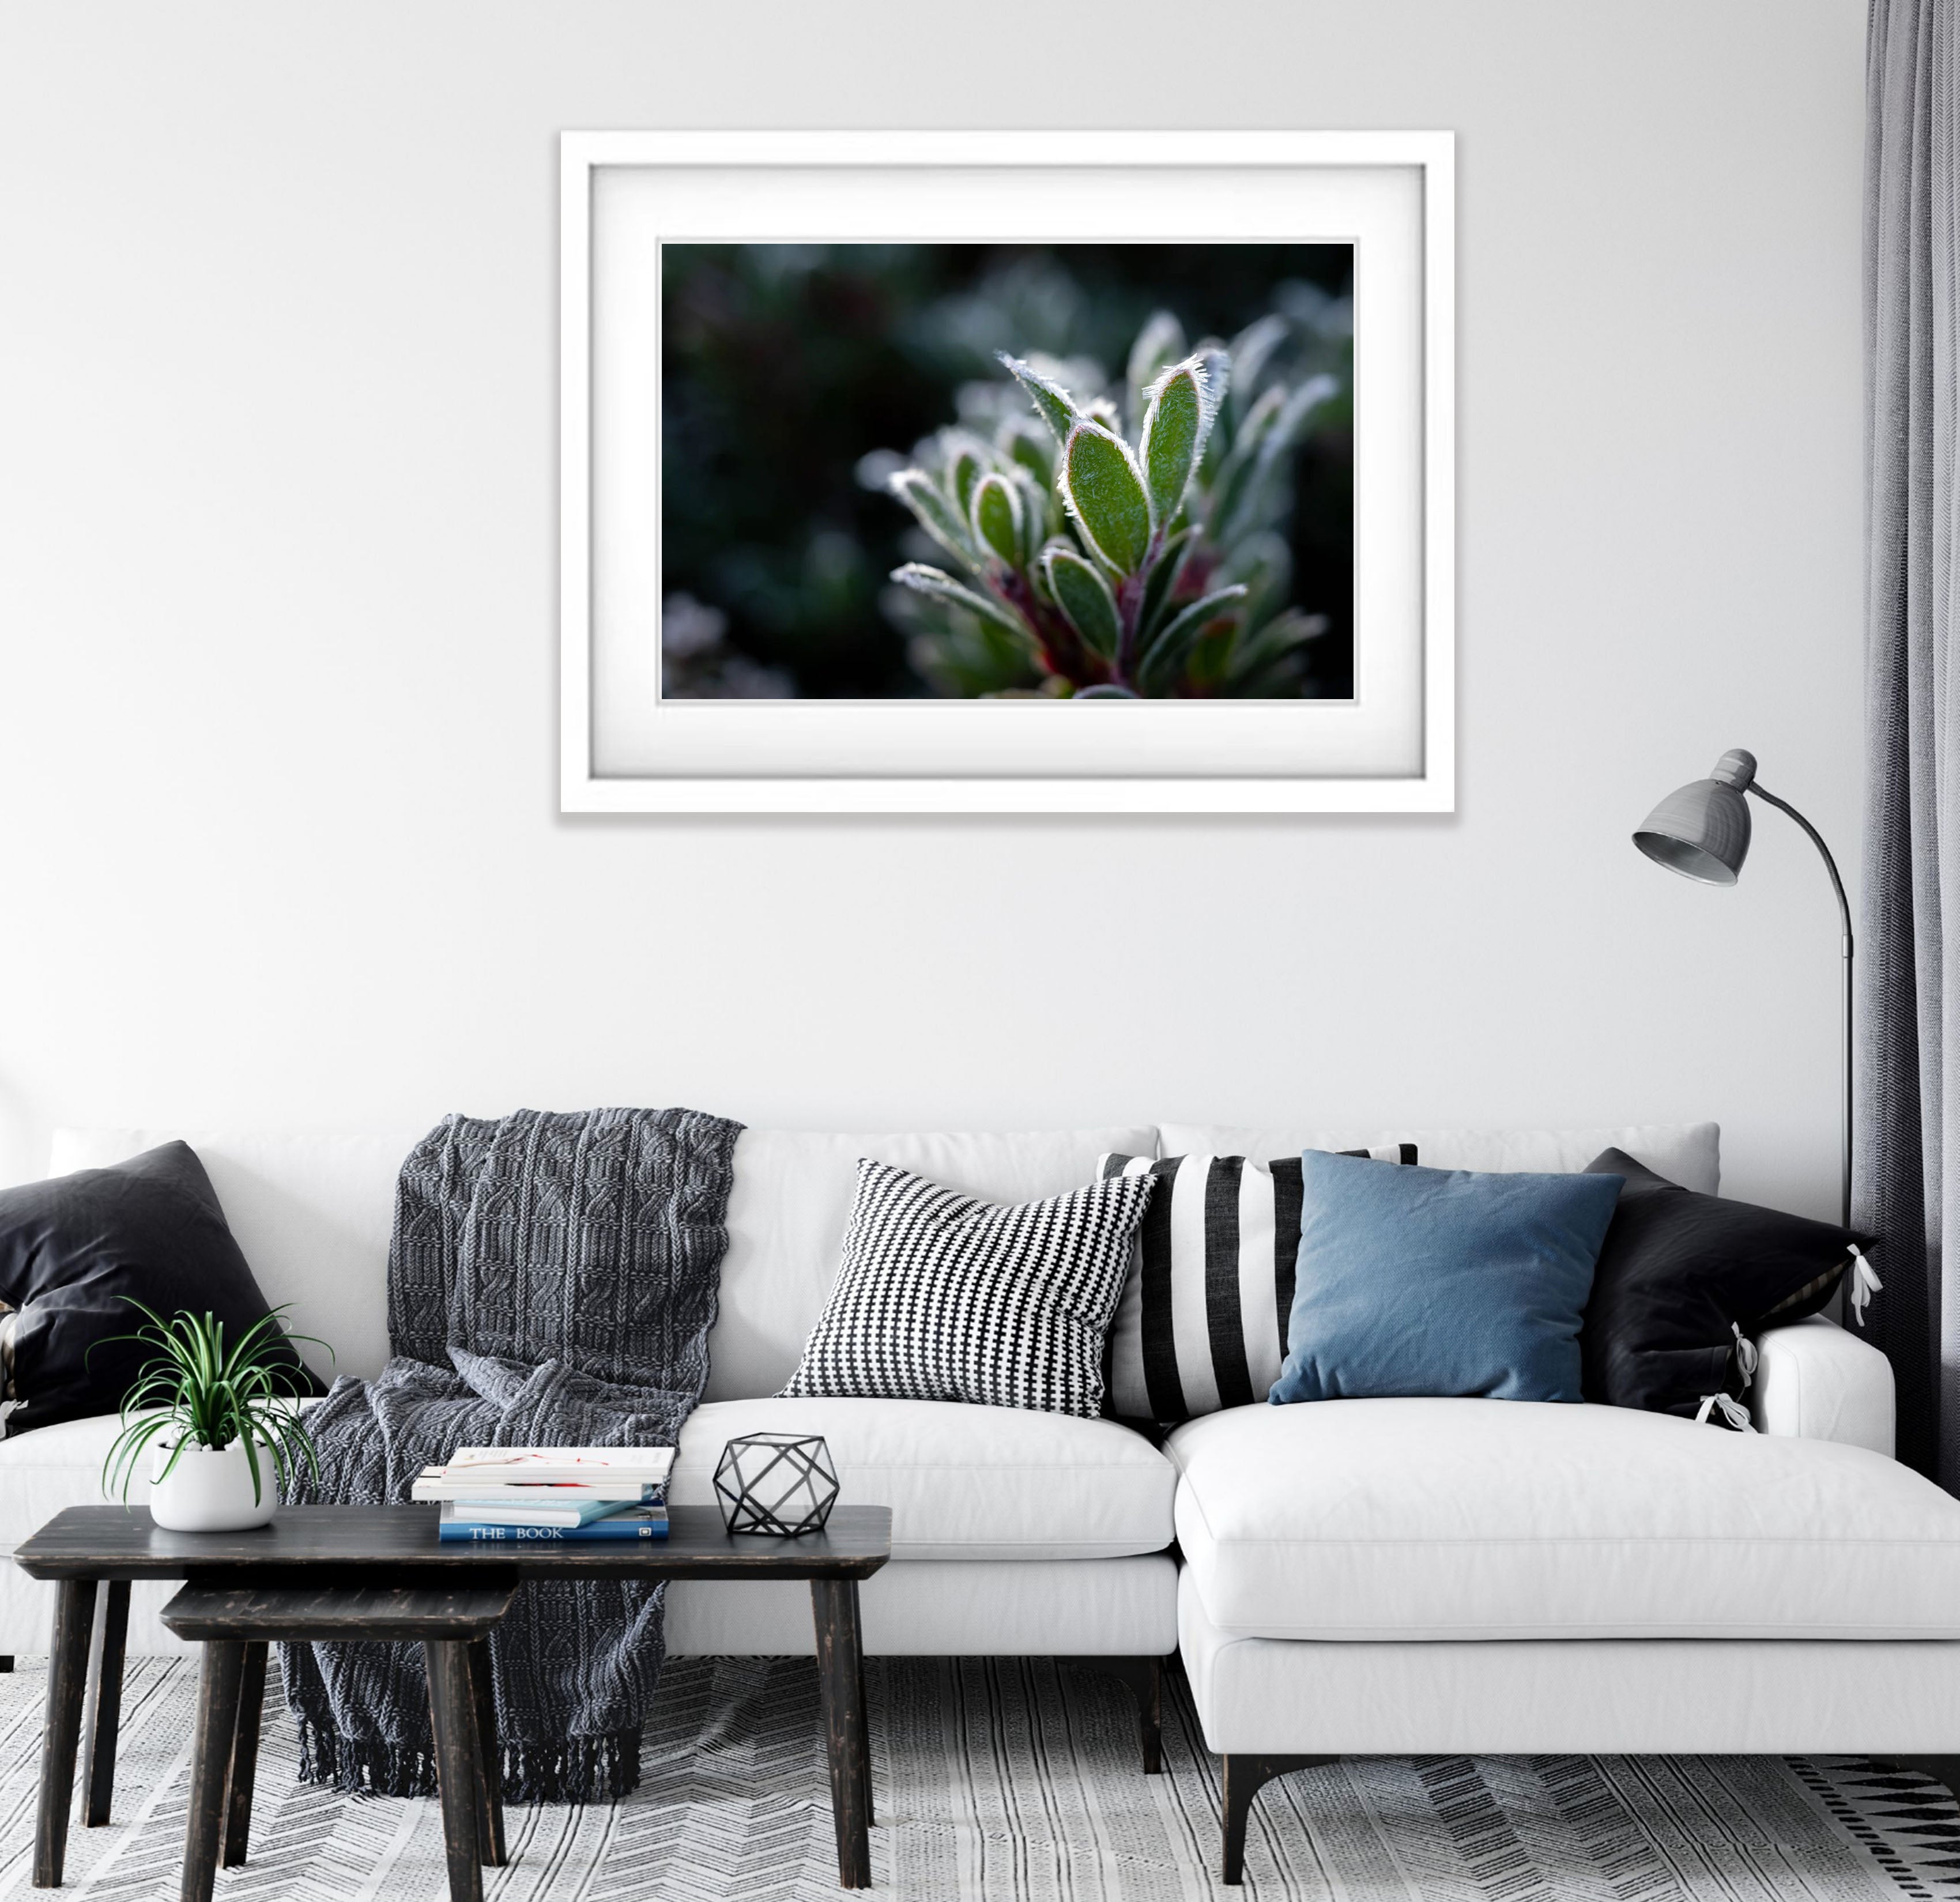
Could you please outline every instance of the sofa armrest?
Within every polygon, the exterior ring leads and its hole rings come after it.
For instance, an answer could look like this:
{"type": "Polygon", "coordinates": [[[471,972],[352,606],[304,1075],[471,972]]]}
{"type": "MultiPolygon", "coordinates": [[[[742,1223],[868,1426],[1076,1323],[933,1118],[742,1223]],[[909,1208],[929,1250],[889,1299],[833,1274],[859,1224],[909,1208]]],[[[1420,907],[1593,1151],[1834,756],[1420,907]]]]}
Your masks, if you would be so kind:
{"type": "Polygon", "coordinates": [[[1759,1363],[1748,1398],[1757,1430],[1766,1434],[1826,1439],[1865,1447],[1891,1458],[1895,1455],[1895,1390],[1891,1364],[1879,1350],[1820,1315],[1783,1327],[1765,1331],[1758,1339],[1759,1363]]]}

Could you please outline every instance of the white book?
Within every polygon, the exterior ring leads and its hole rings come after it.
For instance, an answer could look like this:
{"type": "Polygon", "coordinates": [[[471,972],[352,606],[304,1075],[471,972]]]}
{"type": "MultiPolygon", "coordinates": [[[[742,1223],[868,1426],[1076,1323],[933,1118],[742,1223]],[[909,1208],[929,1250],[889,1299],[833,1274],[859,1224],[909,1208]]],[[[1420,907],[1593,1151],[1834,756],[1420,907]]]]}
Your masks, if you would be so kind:
{"type": "Polygon", "coordinates": [[[570,1505],[597,1500],[649,1503],[662,1497],[674,1452],[671,1448],[514,1449],[463,1449],[446,1465],[425,1467],[412,1485],[411,1498],[424,1502],[477,1500],[546,1505],[570,1505]]]}
{"type": "Polygon", "coordinates": [[[675,1450],[668,1447],[520,1448],[460,1448],[442,1468],[446,1477],[469,1477],[504,1484],[517,1481],[590,1483],[628,1477],[641,1484],[664,1482],[672,1464],[675,1450]]]}

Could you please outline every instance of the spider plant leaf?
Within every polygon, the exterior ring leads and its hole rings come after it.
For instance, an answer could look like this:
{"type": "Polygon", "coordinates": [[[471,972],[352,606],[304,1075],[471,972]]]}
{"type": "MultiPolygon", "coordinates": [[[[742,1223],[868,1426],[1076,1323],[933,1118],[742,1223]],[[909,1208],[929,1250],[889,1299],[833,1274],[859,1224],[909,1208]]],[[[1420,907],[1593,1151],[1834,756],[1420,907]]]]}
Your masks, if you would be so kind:
{"type": "Polygon", "coordinates": [[[1068,620],[1092,649],[1107,658],[1115,657],[1119,641],[1121,625],[1115,598],[1103,577],[1093,565],[1072,552],[1059,547],[1052,548],[1043,559],[1051,593],[1068,620]]]}
{"type": "Polygon", "coordinates": [[[1134,456],[1121,439],[1096,424],[1086,421],[1077,424],[1070,434],[1064,448],[1060,482],[1065,503],[1092,549],[1114,572],[1125,576],[1137,571],[1149,550],[1154,526],[1149,495],[1134,456]]]}
{"type": "Polygon", "coordinates": [[[1172,366],[1148,390],[1138,456],[1147,481],[1154,522],[1167,524],[1176,514],[1200,463],[1217,408],[1210,395],[1207,376],[1201,361],[1195,357],[1172,366]]]}
{"type": "Polygon", "coordinates": [[[892,476],[889,486],[891,493],[910,509],[921,526],[931,537],[963,565],[972,567],[976,555],[963,519],[931,476],[921,469],[908,468],[892,476]]]}
{"type": "Polygon", "coordinates": [[[1065,389],[1025,362],[1004,351],[997,352],[998,359],[1020,382],[1059,444],[1065,444],[1072,428],[1082,420],[1082,412],[1065,389]]]}
{"type": "Polygon", "coordinates": [[[1025,639],[1031,631],[1017,612],[997,597],[962,584],[939,569],[912,562],[892,571],[891,580],[919,593],[948,602],[1025,639]]]}
{"type": "Polygon", "coordinates": [[[1166,368],[1185,355],[1185,332],[1175,314],[1160,309],[1147,320],[1134,341],[1126,368],[1128,413],[1133,430],[1141,431],[1151,386],[1166,368]]]}
{"type": "Polygon", "coordinates": [[[1141,658],[1138,671],[1138,683],[1146,694],[1167,692],[1176,681],[1192,647],[1211,622],[1247,593],[1243,585],[1236,584],[1211,592],[1181,610],[1157,634],[1141,658]]]}
{"type": "Polygon", "coordinates": [[[972,493],[971,520],[975,539],[1010,567],[1020,565],[1023,554],[1022,500],[1017,486],[1001,474],[990,472],[982,477],[972,493]]]}

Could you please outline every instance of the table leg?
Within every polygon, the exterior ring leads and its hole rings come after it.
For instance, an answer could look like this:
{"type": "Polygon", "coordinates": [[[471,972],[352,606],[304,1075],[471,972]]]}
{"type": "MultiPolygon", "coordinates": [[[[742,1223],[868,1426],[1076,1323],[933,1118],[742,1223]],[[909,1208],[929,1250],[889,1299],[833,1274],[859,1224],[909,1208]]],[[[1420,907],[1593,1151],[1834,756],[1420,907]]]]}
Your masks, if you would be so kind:
{"type": "Polygon", "coordinates": [[[838,1843],[840,1887],[854,1889],[870,1887],[867,1760],[857,1583],[855,1579],[813,1579],[811,1588],[826,1738],[826,1751],[838,1843]]]}
{"type": "Polygon", "coordinates": [[[429,1640],[424,1646],[429,1685],[438,1781],[445,1840],[450,1902],[482,1902],[482,1888],[477,1794],[479,1776],[477,1721],[466,1642],[429,1640]]]}
{"type": "Polygon", "coordinates": [[[211,1902],[224,1833],[227,1788],[238,1725],[240,1698],[248,1645],[240,1640],[211,1640],[205,1644],[195,1731],[191,1786],[181,1891],[182,1902],[211,1902]]]}
{"type": "Polygon", "coordinates": [[[85,1827],[99,1827],[110,1823],[125,1660],[130,1589],[128,1580],[113,1580],[100,1595],[96,1614],[82,1756],[86,1781],[83,1819],[85,1827]]]}
{"type": "Polygon", "coordinates": [[[33,1887],[51,1888],[61,1885],[86,1682],[97,1580],[81,1579],[60,1581],[49,1667],[46,1722],[40,1783],[33,1887]]]}
{"type": "Polygon", "coordinates": [[[476,1732],[478,1776],[476,1798],[479,1834],[479,1856],[484,1866],[504,1866],[508,1860],[501,1797],[501,1755],[496,1721],[494,1683],[488,1640],[485,1638],[472,1642],[467,1647],[469,1672],[476,1732]]]}
{"type": "Polygon", "coordinates": [[[245,1643],[237,1721],[227,1767],[222,1864],[228,1868],[243,1865],[247,1862],[266,1674],[269,1646],[264,1640],[245,1643]]]}
{"type": "Polygon", "coordinates": [[[876,1827],[876,1818],[869,1730],[869,1703],[865,1687],[864,1665],[861,1627],[858,1641],[858,1701],[861,1719],[858,1728],[861,1765],[861,1773],[865,1820],[867,1827],[876,1827]]]}

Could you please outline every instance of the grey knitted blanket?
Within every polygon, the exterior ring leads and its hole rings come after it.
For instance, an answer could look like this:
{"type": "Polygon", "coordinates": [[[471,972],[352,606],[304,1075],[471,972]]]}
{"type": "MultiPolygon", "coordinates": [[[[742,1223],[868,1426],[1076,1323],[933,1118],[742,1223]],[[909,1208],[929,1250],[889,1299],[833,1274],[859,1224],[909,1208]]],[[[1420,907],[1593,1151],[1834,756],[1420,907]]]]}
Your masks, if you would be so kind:
{"type": "MultiPolygon", "coordinates": [[[[374,1382],[342,1378],[309,1417],[321,1471],[291,1489],[291,1498],[359,1503],[407,1500],[416,1474],[465,1445],[673,1445],[706,1382],[737,1124],[688,1110],[611,1110],[560,1115],[524,1111],[495,1121],[450,1116],[412,1152],[399,1175],[388,1274],[391,1361],[374,1382]]],[[[514,1800],[609,1802],[637,1786],[641,1721],[663,1659],[661,1586],[552,1580],[527,1584],[491,1642],[506,1795],[514,1800]]],[[[347,1789],[409,1796],[434,1789],[427,1685],[419,1646],[343,1644],[282,1646],[286,1692],[302,1733],[302,1777],[347,1789]]]]}

